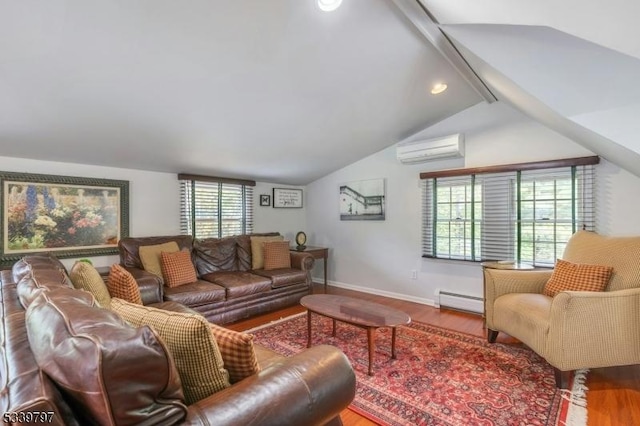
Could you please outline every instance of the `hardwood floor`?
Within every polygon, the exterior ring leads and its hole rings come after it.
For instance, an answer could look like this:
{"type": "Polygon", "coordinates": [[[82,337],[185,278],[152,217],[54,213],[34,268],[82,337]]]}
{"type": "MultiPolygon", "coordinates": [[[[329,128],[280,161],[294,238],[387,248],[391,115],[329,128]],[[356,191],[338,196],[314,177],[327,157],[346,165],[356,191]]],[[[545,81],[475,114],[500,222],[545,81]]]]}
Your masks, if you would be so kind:
{"type": "MultiPolygon", "coordinates": [[[[587,394],[588,426],[623,426],[640,425],[640,365],[633,366],[595,369],[590,370],[586,384],[589,389],[587,394]]],[[[487,337],[480,315],[442,309],[442,310],[416,303],[328,286],[327,293],[344,295],[384,304],[401,310],[410,315],[413,320],[431,324],[474,335],[487,337]]],[[[246,330],[287,316],[306,311],[302,306],[295,306],[232,324],[226,327],[239,331],[246,330]]],[[[347,409],[341,415],[343,422],[346,426],[355,426],[374,425],[374,423],[352,411],[347,409]]],[[[497,341],[503,343],[514,343],[516,340],[500,332],[497,341]]],[[[324,293],[323,285],[315,284],[314,293],[324,293]]]]}

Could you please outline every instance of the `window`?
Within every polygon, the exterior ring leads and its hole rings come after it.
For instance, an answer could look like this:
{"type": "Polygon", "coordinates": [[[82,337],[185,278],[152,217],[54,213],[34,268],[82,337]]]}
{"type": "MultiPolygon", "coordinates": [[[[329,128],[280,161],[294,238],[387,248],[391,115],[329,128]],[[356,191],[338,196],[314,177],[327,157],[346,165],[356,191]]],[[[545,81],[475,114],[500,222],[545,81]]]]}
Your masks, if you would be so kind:
{"type": "Polygon", "coordinates": [[[181,233],[192,235],[197,239],[214,238],[249,233],[253,231],[253,188],[255,182],[189,175],[179,175],[181,192],[181,233]]]}
{"type": "Polygon", "coordinates": [[[583,229],[593,230],[595,224],[593,190],[595,169],[593,165],[599,161],[598,157],[587,157],[576,159],[472,169],[452,170],[440,172],[422,173],[423,185],[423,257],[476,261],[510,259],[531,263],[538,266],[552,266],[557,258],[561,256],[567,241],[576,230],[583,229]]]}

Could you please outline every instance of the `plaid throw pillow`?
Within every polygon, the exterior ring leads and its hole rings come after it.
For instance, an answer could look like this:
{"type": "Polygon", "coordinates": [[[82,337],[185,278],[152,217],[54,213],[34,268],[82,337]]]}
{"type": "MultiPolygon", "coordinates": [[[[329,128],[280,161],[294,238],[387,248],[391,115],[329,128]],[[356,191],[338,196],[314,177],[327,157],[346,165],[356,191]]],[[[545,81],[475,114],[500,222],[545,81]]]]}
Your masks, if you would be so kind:
{"type": "Polygon", "coordinates": [[[111,266],[109,275],[107,281],[107,287],[111,297],[119,298],[135,304],[142,305],[142,301],[140,291],[137,283],[133,276],[119,264],[115,264],[111,266]]]}
{"type": "Polygon", "coordinates": [[[161,252],[161,260],[162,272],[164,277],[165,285],[169,287],[175,287],[197,281],[197,276],[196,271],[191,259],[191,255],[189,251],[185,250],[171,253],[165,252],[161,252]]]}
{"type": "Polygon", "coordinates": [[[272,241],[282,241],[284,237],[282,236],[250,236],[251,254],[252,262],[251,269],[264,269],[264,243],[272,241]]]}
{"type": "Polygon", "coordinates": [[[147,306],[135,305],[114,297],[110,308],[133,327],[149,326],[159,335],[173,356],[183,388],[186,404],[190,405],[218,391],[230,386],[228,373],[225,369],[222,357],[209,323],[201,315],[173,312],[147,306]]]}
{"type": "Polygon", "coordinates": [[[577,264],[559,259],[557,259],[556,264],[551,277],[544,287],[543,294],[553,297],[562,291],[604,291],[611,277],[613,269],[612,267],[606,266],[583,264],[577,264]]]}
{"type": "Polygon", "coordinates": [[[73,266],[70,272],[69,276],[73,284],[76,289],[86,290],[94,296],[99,306],[108,309],[111,302],[111,297],[103,279],[93,265],[84,262],[77,261],[73,266]]]}
{"type": "Polygon", "coordinates": [[[231,383],[235,383],[245,378],[258,373],[260,369],[253,345],[253,335],[234,331],[212,324],[210,325],[221,353],[225,367],[229,373],[229,378],[231,383]]]}
{"type": "Polygon", "coordinates": [[[263,242],[264,252],[264,270],[269,270],[285,268],[291,268],[290,256],[289,241],[272,241],[272,242],[263,242]]]}

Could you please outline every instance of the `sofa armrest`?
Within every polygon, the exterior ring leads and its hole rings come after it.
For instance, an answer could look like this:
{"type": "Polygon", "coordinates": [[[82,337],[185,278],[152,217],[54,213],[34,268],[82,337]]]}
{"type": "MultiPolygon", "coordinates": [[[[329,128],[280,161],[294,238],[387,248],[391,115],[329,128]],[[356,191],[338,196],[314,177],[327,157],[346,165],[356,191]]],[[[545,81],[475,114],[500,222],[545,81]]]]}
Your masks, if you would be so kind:
{"type": "Polygon", "coordinates": [[[189,406],[185,424],[196,425],[264,425],[321,425],[329,422],[350,404],[355,395],[355,374],[346,356],[337,348],[326,345],[320,345],[274,363],[261,372],[209,397],[189,406]]]}
{"type": "Polygon", "coordinates": [[[311,254],[302,252],[295,252],[291,251],[290,254],[291,263],[291,267],[295,269],[299,269],[305,271],[312,271],[315,260],[311,254]]]}
{"type": "Polygon", "coordinates": [[[640,288],[600,292],[564,291],[555,296],[550,308],[549,329],[546,357],[550,364],[563,371],[585,368],[594,368],[636,364],[640,363],[640,324],[638,320],[640,313],[640,288]],[[576,350],[584,347],[588,350],[576,350]],[[588,336],[588,344],[584,341],[588,336]]]}
{"type": "Polygon", "coordinates": [[[484,273],[486,322],[489,328],[493,328],[493,323],[494,303],[497,298],[505,294],[514,293],[532,293],[541,294],[547,281],[551,278],[552,270],[540,270],[526,271],[495,269],[485,268],[484,273]]]}
{"type": "Polygon", "coordinates": [[[142,269],[134,267],[124,267],[135,279],[139,287],[143,304],[146,305],[154,303],[159,303],[163,301],[163,280],[156,275],[142,269]]]}

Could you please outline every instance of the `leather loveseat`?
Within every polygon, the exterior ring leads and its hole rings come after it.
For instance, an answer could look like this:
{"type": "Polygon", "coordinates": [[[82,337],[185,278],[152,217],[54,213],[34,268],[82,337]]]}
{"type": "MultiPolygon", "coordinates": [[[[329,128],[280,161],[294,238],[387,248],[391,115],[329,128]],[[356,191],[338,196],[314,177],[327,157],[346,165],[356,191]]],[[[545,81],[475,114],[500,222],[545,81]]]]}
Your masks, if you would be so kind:
{"type": "MultiPolygon", "coordinates": [[[[348,360],[337,348],[319,345],[287,359],[256,345],[261,371],[191,405],[184,404],[180,380],[165,345],[149,327],[133,328],[111,311],[98,307],[90,293],[72,288],[64,267],[57,259],[44,256],[31,256],[18,262],[13,269],[2,271],[0,277],[0,347],[2,364],[0,368],[0,409],[5,424],[47,423],[57,425],[176,425],[286,425],[341,424],[339,414],[352,400],[355,390],[355,378],[348,360]]],[[[187,309],[171,302],[160,306],[169,309],[187,309]]]]}
{"type": "Polygon", "coordinates": [[[208,321],[218,324],[225,324],[285,307],[297,304],[303,296],[310,293],[312,283],[310,274],[314,261],[313,257],[308,253],[290,252],[290,268],[270,270],[260,269],[253,269],[251,237],[268,237],[279,236],[278,232],[261,234],[239,235],[217,239],[195,240],[189,235],[123,238],[119,242],[120,264],[134,276],[139,284],[144,305],[163,301],[162,300],[178,302],[189,307],[203,315],[208,321]],[[167,287],[162,277],[144,270],[143,264],[140,254],[140,247],[170,243],[175,242],[180,250],[188,250],[197,272],[197,281],[175,287],[167,287]]]}

